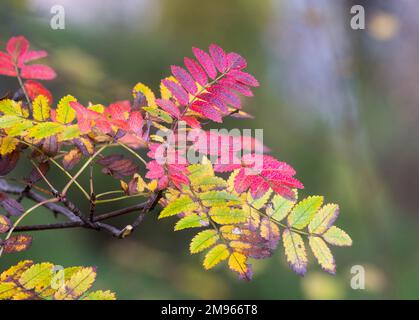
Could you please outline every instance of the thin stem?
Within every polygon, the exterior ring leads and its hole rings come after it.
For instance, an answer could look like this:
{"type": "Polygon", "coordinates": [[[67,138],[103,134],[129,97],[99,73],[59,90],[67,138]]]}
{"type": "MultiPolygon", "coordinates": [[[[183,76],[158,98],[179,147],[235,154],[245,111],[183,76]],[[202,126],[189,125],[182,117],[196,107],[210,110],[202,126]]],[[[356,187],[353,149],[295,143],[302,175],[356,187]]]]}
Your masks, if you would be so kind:
{"type": "Polygon", "coordinates": [[[122,190],[112,190],[114,191],[110,191],[102,193],[96,195],[96,199],[103,197],[107,195],[119,193],[124,193],[124,191],[122,190]]]}
{"type": "MultiPolygon", "coordinates": [[[[48,157],[50,156],[46,155],[44,151],[38,148],[32,144],[28,142],[17,137],[14,138],[18,140],[22,143],[25,144],[34,150],[41,153],[42,154],[49,160],[66,175],[71,179],[74,177],[58,163],[53,157],[48,157]]],[[[79,184],[77,180],[74,181],[75,184],[84,195],[88,201],[90,197],[86,190],[79,184]]]]}
{"type": "Polygon", "coordinates": [[[147,162],[138,154],[133,150],[124,144],[120,142],[118,142],[119,145],[124,148],[140,160],[143,164],[147,166],[147,162]]]}
{"type": "Polygon", "coordinates": [[[46,177],[40,169],[33,160],[30,160],[33,165],[36,169],[42,178],[47,184],[51,190],[54,195],[55,193],[56,195],[57,191],[46,177]]]}
{"type": "Polygon", "coordinates": [[[94,203],[98,204],[100,204],[107,203],[117,201],[127,199],[141,196],[145,196],[149,194],[147,193],[139,193],[137,194],[131,195],[127,195],[119,197],[108,199],[100,200],[98,200],[94,203]]]}
{"type": "Polygon", "coordinates": [[[16,76],[20,86],[24,94],[28,104],[30,110],[32,113],[32,105],[28,94],[21,78],[19,69],[16,62],[15,61],[14,65],[16,73],[16,76]]]}
{"type": "MultiPolygon", "coordinates": [[[[70,180],[63,189],[62,192],[62,196],[65,196],[68,190],[71,186],[76,180],[83,172],[92,161],[105,149],[106,149],[107,145],[104,145],[91,156],[84,164],[79,170],[70,180]]],[[[90,195],[88,198],[90,199],[90,195]]]]}
{"type": "MultiPolygon", "coordinates": [[[[39,207],[49,203],[59,202],[57,198],[49,198],[51,199],[47,199],[36,204],[24,212],[15,222],[8,232],[6,238],[5,236],[5,241],[7,241],[11,236],[11,235],[16,227],[17,227],[22,220],[32,212],[39,207]]],[[[3,246],[0,250],[0,257],[2,256],[3,250],[3,246]]]]}

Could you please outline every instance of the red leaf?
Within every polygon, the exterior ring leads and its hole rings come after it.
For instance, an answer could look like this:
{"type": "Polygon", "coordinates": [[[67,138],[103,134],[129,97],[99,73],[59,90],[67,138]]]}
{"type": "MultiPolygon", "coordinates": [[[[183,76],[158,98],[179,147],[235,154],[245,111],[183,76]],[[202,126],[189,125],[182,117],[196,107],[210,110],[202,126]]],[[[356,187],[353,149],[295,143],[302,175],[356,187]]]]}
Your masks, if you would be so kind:
{"type": "Polygon", "coordinates": [[[155,160],[151,160],[147,165],[147,169],[149,170],[147,173],[145,177],[151,179],[158,179],[165,175],[164,168],[155,160]]]}
{"type": "Polygon", "coordinates": [[[49,104],[53,104],[53,98],[51,92],[47,89],[40,83],[36,81],[32,80],[27,80],[24,85],[25,89],[29,96],[31,100],[34,100],[38,95],[42,95],[46,97],[47,97],[49,104]]]}
{"type": "Polygon", "coordinates": [[[217,45],[212,43],[209,47],[209,51],[216,67],[218,71],[222,73],[226,71],[228,62],[227,61],[227,57],[223,49],[217,45]]]}
{"type": "Polygon", "coordinates": [[[142,134],[142,129],[144,121],[140,111],[132,111],[130,115],[128,121],[130,128],[130,130],[134,132],[135,134],[140,135],[142,134]]]}
{"type": "Polygon", "coordinates": [[[17,61],[26,53],[29,47],[29,43],[27,39],[25,37],[21,36],[17,36],[9,39],[6,46],[6,49],[10,56],[17,61]]]}
{"type": "Polygon", "coordinates": [[[171,66],[171,69],[172,73],[179,82],[187,91],[193,95],[198,91],[197,87],[194,80],[189,73],[182,68],[177,66],[171,66]]]}
{"type": "Polygon", "coordinates": [[[212,104],[216,107],[221,111],[225,113],[229,112],[228,111],[228,108],[223,101],[216,96],[210,93],[204,93],[198,96],[198,98],[202,100],[206,101],[212,104]]]}
{"type": "Polygon", "coordinates": [[[35,64],[36,65],[30,65],[28,66],[24,65],[21,69],[21,74],[22,78],[29,79],[35,79],[50,80],[55,78],[56,74],[54,70],[48,66],[35,64]]]}
{"type": "Polygon", "coordinates": [[[37,51],[33,50],[29,50],[24,54],[20,57],[19,64],[22,64],[31,61],[40,59],[45,57],[49,55],[48,54],[46,51],[42,50],[37,51]]]}
{"type": "Polygon", "coordinates": [[[187,123],[191,128],[197,129],[200,129],[201,127],[200,123],[196,118],[188,116],[185,116],[180,119],[181,120],[187,123]]]}
{"type": "Polygon", "coordinates": [[[200,49],[195,47],[192,49],[195,56],[206,72],[211,79],[215,79],[217,75],[217,71],[213,62],[211,58],[207,53],[200,49]]]}
{"type": "Polygon", "coordinates": [[[203,69],[200,66],[195,60],[185,57],[184,59],[184,63],[186,67],[191,74],[194,78],[201,86],[205,86],[208,82],[207,76],[203,69]]]}
{"type": "Polygon", "coordinates": [[[295,171],[292,167],[285,163],[281,162],[270,156],[259,154],[247,154],[242,157],[242,165],[243,165],[235,179],[235,190],[240,193],[246,192],[249,188],[252,195],[255,199],[261,197],[270,187],[277,193],[286,197],[293,197],[294,195],[291,188],[304,188],[303,184],[298,180],[293,177],[295,175],[295,171]]]}
{"type": "Polygon", "coordinates": [[[165,87],[166,87],[179,102],[182,105],[187,105],[189,101],[189,97],[187,92],[178,84],[172,81],[165,79],[161,81],[165,87]]]}
{"type": "Polygon", "coordinates": [[[259,83],[257,79],[252,75],[248,73],[242,71],[236,70],[232,70],[227,74],[232,77],[238,81],[246,85],[255,87],[259,86],[259,83]]]}
{"type": "Polygon", "coordinates": [[[247,62],[243,57],[238,54],[234,52],[231,52],[227,54],[227,63],[229,68],[234,69],[242,69],[247,67],[247,62]]]}
{"type": "Polygon", "coordinates": [[[125,101],[118,101],[111,104],[105,109],[104,113],[105,117],[110,117],[114,120],[126,120],[128,117],[129,113],[131,110],[130,102],[127,100],[123,100],[125,101]]]}
{"type": "Polygon", "coordinates": [[[236,81],[234,78],[230,77],[227,76],[227,77],[220,80],[219,84],[226,87],[234,90],[248,97],[252,97],[253,95],[252,91],[245,85],[241,83],[236,81]]]}
{"type": "Polygon", "coordinates": [[[86,133],[90,131],[91,130],[93,125],[92,121],[100,118],[101,116],[102,115],[92,110],[90,110],[84,107],[84,106],[77,102],[73,101],[69,103],[72,108],[76,111],[77,123],[79,128],[82,133],[86,133]]]}
{"type": "Polygon", "coordinates": [[[236,94],[225,88],[221,85],[215,85],[207,89],[212,93],[215,94],[215,95],[234,107],[240,109],[241,107],[241,102],[239,98],[236,94]]]}
{"type": "Polygon", "coordinates": [[[3,52],[0,52],[0,74],[6,75],[9,76],[16,76],[16,71],[12,61],[12,59],[10,56],[3,52]]]}
{"type": "Polygon", "coordinates": [[[179,119],[180,113],[179,109],[172,101],[164,99],[156,99],[155,101],[157,105],[174,117],[179,119]]]}
{"type": "Polygon", "coordinates": [[[220,113],[209,103],[204,101],[196,101],[191,105],[190,109],[204,116],[204,117],[214,121],[215,122],[221,123],[222,121],[222,117],[220,113]]]}

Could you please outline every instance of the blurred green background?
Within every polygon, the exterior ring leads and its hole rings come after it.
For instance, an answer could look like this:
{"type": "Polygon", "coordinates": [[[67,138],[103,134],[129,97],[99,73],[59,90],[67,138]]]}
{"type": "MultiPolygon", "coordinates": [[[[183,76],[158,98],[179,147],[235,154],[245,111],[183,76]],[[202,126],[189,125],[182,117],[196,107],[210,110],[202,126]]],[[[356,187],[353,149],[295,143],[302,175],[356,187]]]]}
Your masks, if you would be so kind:
{"type": "MultiPolygon", "coordinates": [[[[88,1],[42,0],[2,1],[0,5],[0,39],[2,49],[10,35],[24,34],[34,47],[49,50],[47,62],[57,70],[58,79],[44,84],[53,91],[55,99],[69,92],[85,103],[89,101],[103,103],[130,98],[130,90],[137,81],[148,83],[156,92],[161,78],[168,75],[170,64],[182,64],[183,56],[192,56],[191,46],[206,48],[213,41],[229,51],[237,51],[248,59],[250,71],[261,81],[261,87],[255,90],[255,98],[245,100],[245,109],[257,117],[253,120],[225,122],[227,128],[264,128],[264,144],[271,147],[273,155],[293,165],[306,186],[303,195],[319,194],[342,207],[337,223],[351,235],[354,241],[353,248],[334,248],[337,264],[337,276],[323,273],[312,258],[308,274],[303,279],[289,270],[281,248],[271,259],[255,262],[255,279],[250,283],[241,281],[223,267],[207,273],[202,269],[200,257],[187,254],[191,232],[173,233],[173,220],[157,222],[156,214],[150,214],[133,236],[123,240],[116,240],[106,234],[76,229],[36,233],[31,251],[1,257],[0,270],[24,258],[64,265],[98,265],[97,288],[111,288],[122,299],[204,299],[252,299],[309,299],[419,298],[418,206],[419,164],[419,20],[417,16],[419,1],[369,1],[297,0],[293,1],[217,0],[205,1],[183,0],[96,0],[88,1]],[[356,4],[364,5],[366,15],[366,30],[352,30],[350,8],[356,4]],[[366,290],[351,290],[351,268],[354,264],[364,266],[366,273],[366,290]],[[65,8],[65,30],[54,30],[50,28],[51,7],[58,4],[65,8]]],[[[28,224],[54,220],[46,210],[39,210],[28,219],[28,224]]],[[[0,77],[0,94],[18,88],[14,78],[0,77]]],[[[105,190],[116,182],[98,173],[100,186],[105,190]]],[[[128,217],[114,222],[122,226],[130,221],[128,217]]],[[[29,166],[20,164],[20,173],[26,173],[29,166]]],[[[75,191],[73,199],[82,199],[75,191]]],[[[87,204],[80,202],[80,206],[87,210],[87,204]]]]}

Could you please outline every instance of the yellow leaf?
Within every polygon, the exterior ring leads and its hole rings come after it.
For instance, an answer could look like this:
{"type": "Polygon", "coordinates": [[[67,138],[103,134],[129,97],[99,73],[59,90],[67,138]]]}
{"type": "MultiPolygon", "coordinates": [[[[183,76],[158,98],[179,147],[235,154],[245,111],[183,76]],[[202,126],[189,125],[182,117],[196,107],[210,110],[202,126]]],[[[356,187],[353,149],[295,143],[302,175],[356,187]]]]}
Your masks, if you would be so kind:
{"type": "Polygon", "coordinates": [[[58,140],[59,142],[73,139],[79,137],[81,134],[78,125],[72,125],[68,126],[65,126],[62,131],[58,135],[58,140]]]}
{"type": "Polygon", "coordinates": [[[302,237],[298,234],[288,229],[285,229],[282,236],[286,256],[287,260],[294,272],[300,275],[304,275],[306,273],[308,261],[304,244],[302,237]]]}
{"type": "Polygon", "coordinates": [[[116,298],[115,293],[112,292],[108,290],[107,291],[97,290],[99,291],[90,292],[87,296],[82,299],[85,300],[116,300],[116,298]]]}
{"type": "Polygon", "coordinates": [[[18,143],[18,140],[14,139],[16,138],[6,136],[6,137],[1,138],[0,142],[1,144],[0,149],[0,153],[1,155],[5,155],[10,153],[15,150],[18,143]]]}
{"type": "Polygon", "coordinates": [[[247,218],[246,214],[243,210],[239,209],[232,208],[225,206],[223,207],[212,207],[209,212],[209,214],[211,217],[213,221],[219,224],[233,224],[246,222],[247,218]]]}
{"type": "Polygon", "coordinates": [[[324,270],[329,273],[334,274],[336,273],[336,267],[335,263],[334,258],[328,246],[327,245],[320,237],[316,236],[310,236],[309,239],[309,244],[312,251],[318,262],[322,268],[324,270]]]}
{"type": "Polygon", "coordinates": [[[205,269],[208,269],[212,268],[221,262],[225,260],[230,256],[230,252],[225,244],[218,244],[209,251],[206,255],[204,259],[203,265],[205,269]]]}
{"type": "Polygon", "coordinates": [[[59,102],[56,111],[56,118],[58,122],[65,124],[70,123],[75,119],[76,115],[75,110],[71,107],[69,103],[72,102],[76,102],[77,100],[76,98],[70,95],[65,95],[67,96],[62,97],[59,102]]]}
{"type": "Polygon", "coordinates": [[[308,226],[309,233],[321,234],[325,232],[335,221],[339,213],[339,206],[336,204],[326,204],[315,214],[312,220],[308,226]]]}
{"type": "Polygon", "coordinates": [[[238,272],[241,277],[246,278],[250,280],[249,267],[249,265],[245,262],[247,262],[247,258],[244,254],[237,252],[232,252],[229,258],[228,263],[229,268],[233,271],[238,272]]]}
{"type": "Polygon", "coordinates": [[[198,203],[194,201],[188,196],[184,195],[173,201],[168,204],[161,212],[159,216],[159,219],[179,214],[180,213],[184,213],[191,212],[199,208],[199,207],[198,203]]]}
{"type": "Polygon", "coordinates": [[[42,139],[59,133],[63,131],[66,127],[61,124],[53,122],[42,122],[29,129],[29,136],[38,139],[42,139]]]}
{"type": "Polygon", "coordinates": [[[200,252],[210,247],[215,244],[218,240],[219,236],[216,230],[205,230],[200,232],[191,240],[190,247],[190,251],[192,254],[200,252]]]}
{"type": "Polygon", "coordinates": [[[50,284],[53,273],[53,269],[54,265],[51,263],[46,262],[42,263],[36,264],[32,266],[27,270],[23,273],[19,280],[20,285],[24,287],[26,290],[34,289],[37,293],[41,292],[50,284]]]}
{"type": "Polygon", "coordinates": [[[140,92],[144,95],[147,101],[148,106],[155,106],[155,96],[152,90],[147,86],[140,82],[134,86],[134,87],[132,91],[134,99],[135,98],[137,97],[137,93],[140,92]]]}
{"type": "Polygon", "coordinates": [[[70,279],[54,294],[54,299],[59,300],[73,300],[78,298],[84,294],[92,285],[96,278],[96,272],[95,268],[91,267],[83,267],[82,269],[72,275],[70,279]]]}
{"type": "Polygon", "coordinates": [[[47,97],[46,97],[42,95],[39,95],[34,99],[33,104],[33,116],[35,120],[40,121],[45,121],[49,118],[50,114],[50,108],[47,97]]]}

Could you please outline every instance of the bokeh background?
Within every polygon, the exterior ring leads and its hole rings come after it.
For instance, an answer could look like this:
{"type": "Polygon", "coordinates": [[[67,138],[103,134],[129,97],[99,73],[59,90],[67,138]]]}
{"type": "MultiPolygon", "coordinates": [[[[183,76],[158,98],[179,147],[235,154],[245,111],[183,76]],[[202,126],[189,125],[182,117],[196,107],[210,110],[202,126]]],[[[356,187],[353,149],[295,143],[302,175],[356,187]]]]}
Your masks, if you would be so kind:
{"type": "MultiPolygon", "coordinates": [[[[75,0],[37,0],[13,1],[3,0],[0,4],[0,39],[2,49],[10,35],[24,34],[35,47],[47,49],[51,55],[47,61],[58,71],[58,79],[46,84],[57,97],[70,92],[84,102],[92,101],[104,103],[129,98],[131,87],[139,80],[157,90],[160,79],[168,74],[170,64],[181,64],[184,56],[191,56],[191,46],[205,47],[214,42],[231,51],[237,51],[248,59],[250,71],[260,80],[262,86],[255,91],[255,98],[245,100],[245,109],[257,117],[253,120],[227,121],[226,127],[264,128],[264,144],[271,146],[273,155],[293,165],[306,187],[303,194],[323,194],[327,201],[341,204],[341,215],[337,222],[355,240],[352,248],[334,249],[338,267],[336,277],[323,273],[313,260],[306,276],[302,278],[291,272],[286,263],[281,248],[270,260],[255,262],[255,278],[249,283],[241,281],[223,267],[207,273],[202,269],[200,257],[187,254],[191,232],[173,233],[173,220],[157,222],[156,214],[151,214],[132,237],[118,241],[105,234],[82,230],[50,231],[36,234],[32,250],[3,257],[0,262],[1,270],[23,258],[65,265],[96,265],[99,273],[96,287],[114,289],[120,299],[201,299],[206,298],[309,299],[419,298],[419,219],[418,214],[419,160],[419,1],[408,1],[260,0],[201,1],[189,0],[75,0]],[[366,30],[353,30],[350,26],[350,7],[356,4],[364,5],[366,15],[366,30]],[[366,290],[352,290],[350,267],[361,264],[366,270],[366,290]],[[65,7],[65,30],[50,29],[51,7],[57,3],[65,7]]],[[[46,210],[39,210],[28,219],[28,223],[54,220],[46,210]]],[[[13,78],[0,77],[0,93],[17,88],[13,78]]],[[[101,175],[98,185],[108,188],[115,182],[101,175]]],[[[26,173],[29,167],[21,164],[20,173],[26,173]]],[[[115,221],[121,225],[128,222],[128,218],[115,221]]],[[[56,184],[64,183],[53,173],[56,184]]],[[[117,204],[112,204],[103,209],[117,208],[117,204]]],[[[73,197],[81,199],[74,191],[73,197]]]]}

